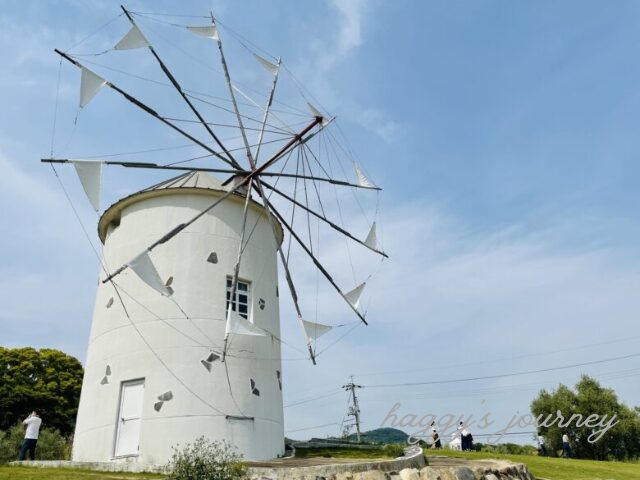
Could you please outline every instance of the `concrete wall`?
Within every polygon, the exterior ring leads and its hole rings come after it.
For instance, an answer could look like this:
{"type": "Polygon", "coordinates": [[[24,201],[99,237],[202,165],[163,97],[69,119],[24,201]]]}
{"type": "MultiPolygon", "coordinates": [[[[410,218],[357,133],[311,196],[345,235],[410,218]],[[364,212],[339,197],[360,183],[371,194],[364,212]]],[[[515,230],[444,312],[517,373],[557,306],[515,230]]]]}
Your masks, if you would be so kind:
{"type": "MultiPolygon", "coordinates": [[[[250,460],[272,459],[284,453],[282,394],[276,372],[281,372],[280,343],[273,337],[233,336],[226,365],[217,360],[210,372],[200,363],[212,349],[219,352],[222,347],[225,326],[226,278],[232,274],[237,254],[243,205],[241,199],[231,197],[170,241],[156,248],[150,255],[162,279],[173,277],[174,296],[166,298],[145,284],[129,269],[116,278],[125,305],[135,326],[128,319],[112,285],[99,283],[97,293],[73,448],[73,460],[78,461],[101,462],[113,460],[122,381],[144,378],[145,388],[138,456],[115,460],[123,463],[144,465],[163,464],[170,458],[172,445],[190,442],[201,435],[214,439],[228,439],[250,460]],[[157,397],[170,390],[175,398],[164,403],[159,412],[154,409],[157,397]],[[211,252],[217,252],[218,264],[206,262],[211,252]],[[250,379],[255,380],[260,396],[251,393],[250,379]],[[227,416],[255,418],[251,420],[234,419],[227,416]],[[102,384],[108,366],[107,384],[102,384]]],[[[120,225],[109,227],[104,249],[105,261],[111,270],[130,260],[178,224],[189,219],[212,203],[220,193],[181,194],[178,188],[167,194],[141,200],[122,210],[120,225]]],[[[249,211],[248,226],[257,225],[245,250],[239,277],[252,282],[250,321],[280,338],[277,281],[276,247],[273,231],[255,204],[249,211]],[[264,309],[260,308],[259,299],[264,299],[264,309]]]]}

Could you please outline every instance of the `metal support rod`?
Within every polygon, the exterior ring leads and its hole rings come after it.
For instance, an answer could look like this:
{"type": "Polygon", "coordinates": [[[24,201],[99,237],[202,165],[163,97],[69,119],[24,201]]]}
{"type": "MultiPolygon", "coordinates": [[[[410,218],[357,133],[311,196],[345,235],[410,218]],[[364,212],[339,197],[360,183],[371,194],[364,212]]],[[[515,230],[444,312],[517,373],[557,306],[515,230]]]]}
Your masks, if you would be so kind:
{"type": "MultiPolygon", "coordinates": [[[[105,80],[105,85],[120,94],[132,103],[182,135],[195,143],[213,155],[228,163],[229,163],[227,159],[201,141],[163,117],[150,107],[145,104],[110,82],[105,80]]],[[[63,52],[57,49],[53,50],[65,59],[79,68],[86,68],[82,64],[63,52]]]]}
{"type": "Polygon", "coordinates": [[[232,288],[227,309],[226,325],[225,332],[223,350],[221,359],[221,363],[225,361],[229,335],[228,331],[227,331],[237,291],[237,285],[239,274],[241,260],[244,249],[243,248],[246,229],[246,224],[250,199],[251,188],[253,184],[253,179],[250,179],[247,189],[246,194],[242,217],[242,226],[236,262],[234,266],[232,282],[232,288]]]}
{"type": "Polygon", "coordinates": [[[356,242],[377,253],[388,259],[387,254],[369,246],[365,243],[351,234],[346,230],[331,221],[324,216],[309,208],[275,187],[263,181],[262,184],[279,195],[295,204],[329,225],[334,229],[350,238],[356,242]]]}
{"type": "Polygon", "coordinates": [[[268,205],[268,200],[265,195],[261,180],[259,178],[254,186],[254,187],[262,199],[263,199],[265,211],[270,225],[271,225],[278,252],[285,272],[285,276],[296,311],[299,320],[305,334],[305,338],[313,365],[316,365],[315,355],[312,348],[311,343],[306,334],[306,330],[304,326],[302,314],[298,299],[297,291],[293,282],[288,263],[281,246],[277,239],[277,233],[274,220],[268,205]]]}
{"type": "MultiPolygon", "coordinates": [[[[252,169],[255,168],[255,162],[253,158],[240,113],[233,90],[233,87],[223,50],[220,33],[218,30],[217,39],[217,44],[219,49],[221,61],[232,103],[237,119],[246,152],[247,158],[252,169]]],[[[211,21],[214,27],[217,28],[212,12],[211,15],[211,21]]]]}
{"type": "MultiPolygon", "coordinates": [[[[177,171],[222,173],[233,175],[245,175],[251,172],[246,170],[221,169],[202,167],[193,167],[169,165],[161,165],[153,163],[143,162],[135,162],[113,161],[95,160],[98,162],[108,165],[122,166],[128,168],[139,168],[160,169],[177,171]]],[[[270,177],[299,178],[298,179],[321,181],[337,185],[373,190],[381,190],[381,187],[365,187],[340,180],[337,180],[329,178],[292,174],[277,172],[266,172],[262,171],[259,175],[270,177]]],[[[41,158],[41,162],[48,163],[71,163],[74,159],[41,158]]]]}
{"type": "Polygon", "coordinates": [[[265,109],[262,124],[260,131],[258,140],[258,144],[255,156],[255,161],[257,164],[258,160],[260,151],[263,137],[270,110],[272,105],[279,74],[281,61],[278,57],[276,69],[267,102],[267,105],[265,109]]]}
{"type": "MultiPolygon", "coordinates": [[[[234,158],[211,129],[203,117],[188,98],[175,78],[156,52],[152,45],[148,45],[148,48],[160,66],[165,75],[170,81],[198,119],[215,141],[225,153],[229,159],[219,156],[219,157],[227,163],[236,168],[241,168],[237,161],[234,158]]],[[[133,26],[139,29],[129,11],[121,4],[121,8],[133,26]]]]}
{"type": "MultiPolygon", "coordinates": [[[[260,167],[255,169],[250,172],[234,187],[204,210],[185,223],[180,224],[148,248],[147,251],[150,251],[160,244],[165,243],[200,218],[233,193],[252,179],[257,176],[265,169],[277,161],[297,142],[302,140],[305,134],[313,128],[318,123],[322,120],[319,116],[312,122],[299,134],[282,148],[265,163],[260,167]]],[[[107,282],[129,267],[125,264],[104,280],[103,283],[107,282]]]]}
{"type": "MultiPolygon", "coordinates": [[[[156,169],[182,171],[201,171],[215,173],[222,173],[234,175],[243,175],[249,173],[244,170],[224,169],[197,167],[181,167],[170,165],[159,165],[155,163],[145,162],[108,161],[100,160],[96,160],[96,163],[100,163],[105,165],[120,166],[128,168],[135,168],[156,169]]],[[[41,162],[48,163],[73,163],[73,159],[65,159],[43,158],[42,157],[41,162]]]]}
{"type": "Polygon", "coordinates": [[[291,235],[303,249],[326,278],[345,301],[365,325],[369,325],[368,324],[364,317],[346,297],[342,291],[324,267],[318,260],[283,217],[270,203],[264,196],[263,198],[267,207],[269,207],[291,235]]]}

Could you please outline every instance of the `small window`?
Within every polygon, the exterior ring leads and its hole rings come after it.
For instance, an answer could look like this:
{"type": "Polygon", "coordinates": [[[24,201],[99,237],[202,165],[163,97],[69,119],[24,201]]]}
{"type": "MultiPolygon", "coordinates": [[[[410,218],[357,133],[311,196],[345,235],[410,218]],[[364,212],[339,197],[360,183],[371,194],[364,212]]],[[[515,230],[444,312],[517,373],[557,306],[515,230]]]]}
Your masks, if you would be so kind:
{"type": "MultiPolygon", "coordinates": [[[[238,280],[236,292],[232,304],[232,311],[237,311],[239,315],[247,319],[249,319],[251,299],[251,283],[243,280],[238,280]]],[[[226,286],[226,308],[228,311],[232,288],[232,277],[227,277],[226,286]]]]}

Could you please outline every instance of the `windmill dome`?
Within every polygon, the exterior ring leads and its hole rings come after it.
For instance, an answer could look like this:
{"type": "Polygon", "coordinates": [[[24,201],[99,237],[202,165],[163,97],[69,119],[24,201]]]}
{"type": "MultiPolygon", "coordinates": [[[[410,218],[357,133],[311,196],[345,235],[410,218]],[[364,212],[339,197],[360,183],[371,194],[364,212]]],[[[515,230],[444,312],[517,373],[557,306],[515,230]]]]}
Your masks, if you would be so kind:
{"type": "MultiPolygon", "coordinates": [[[[104,243],[110,231],[118,227],[123,212],[126,208],[143,200],[178,195],[204,195],[214,197],[219,197],[233,188],[233,182],[223,182],[208,173],[201,171],[192,171],[163,181],[122,198],[107,208],[102,215],[98,223],[98,232],[100,240],[104,243]]],[[[243,203],[245,190],[240,189],[227,200],[243,203]]],[[[279,243],[282,243],[283,235],[282,227],[277,219],[273,219],[278,233],[279,243]]],[[[251,209],[263,211],[263,206],[251,199],[251,209]]]]}

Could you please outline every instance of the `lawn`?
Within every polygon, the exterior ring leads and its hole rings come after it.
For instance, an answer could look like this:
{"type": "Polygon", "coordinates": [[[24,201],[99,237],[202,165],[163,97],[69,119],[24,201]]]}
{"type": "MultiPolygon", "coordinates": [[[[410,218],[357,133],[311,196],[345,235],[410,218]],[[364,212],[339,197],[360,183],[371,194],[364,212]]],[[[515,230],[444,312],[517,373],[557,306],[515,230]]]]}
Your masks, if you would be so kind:
{"type": "Polygon", "coordinates": [[[114,472],[99,472],[75,469],[53,468],[40,468],[16,466],[0,466],[0,480],[102,480],[141,480],[162,479],[163,475],[149,474],[138,474],[114,472]]]}
{"type": "Polygon", "coordinates": [[[319,457],[330,458],[376,459],[390,459],[395,458],[403,454],[403,450],[402,446],[388,445],[385,447],[367,449],[363,449],[336,447],[328,448],[300,448],[296,449],[296,457],[301,458],[319,457]]]}
{"type": "Polygon", "coordinates": [[[531,472],[536,478],[554,480],[640,480],[640,463],[607,462],[584,460],[543,457],[539,456],[498,454],[485,452],[458,452],[443,450],[433,453],[427,449],[427,457],[431,455],[444,455],[458,458],[477,459],[493,458],[509,460],[514,462],[526,464],[531,472]]]}

